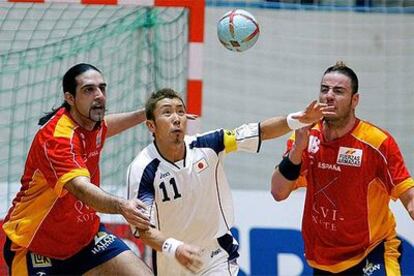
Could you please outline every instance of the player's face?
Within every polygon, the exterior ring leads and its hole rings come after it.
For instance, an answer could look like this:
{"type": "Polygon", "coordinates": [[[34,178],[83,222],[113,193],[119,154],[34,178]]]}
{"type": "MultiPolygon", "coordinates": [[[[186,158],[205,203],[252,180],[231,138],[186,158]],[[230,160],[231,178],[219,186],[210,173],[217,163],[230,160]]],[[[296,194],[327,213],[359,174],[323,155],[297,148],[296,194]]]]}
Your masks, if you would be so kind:
{"type": "Polygon", "coordinates": [[[349,77],[345,75],[338,72],[332,72],[325,75],[324,76],[321,82],[319,101],[327,104],[334,107],[333,112],[336,114],[330,115],[326,115],[325,120],[329,122],[337,122],[341,121],[345,122],[354,116],[354,111],[358,103],[359,98],[359,94],[352,94],[351,81],[349,77]]]}
{"type": "Polygon", "coordinates": [[[94,125],[95,123],[103,120],[105,114],[106,94],[106,84],[104,80],[102,75],[98,72],[94,70],[89,70],[75,77],[77,84],[76,90],[76,94],[74,97],[69,93],[65,93],[65,98],[66,96],[70,97],[71,107],[77,118],[87,125],[94,125]]]}
{"type": "Polygon", "coordinates": [[[185,133],[186,133],[187,121],[185,106],[179,98],[165,98],[159,101],[158,101],[154,110],[154,121],[149,121],[147,124],[150,130],[155,136],[156,141],[159,143],[168,143],[179,144],[183,142],[185,133]]]}

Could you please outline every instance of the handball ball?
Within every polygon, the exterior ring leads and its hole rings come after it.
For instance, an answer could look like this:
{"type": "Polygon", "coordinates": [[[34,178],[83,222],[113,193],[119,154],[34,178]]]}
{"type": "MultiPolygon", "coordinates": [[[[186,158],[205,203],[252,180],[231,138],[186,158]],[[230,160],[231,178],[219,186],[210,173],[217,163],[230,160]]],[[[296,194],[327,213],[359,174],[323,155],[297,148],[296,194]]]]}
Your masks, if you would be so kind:
{"type": "Polygon", "coordinates": [[[217,30],[218,38],[221,43],[228,49],[232,51],[242,52],[250,48],[255,44],[258,39],[260,31],[259,26],[252,14],[244,10],[240,9],[235,9],[224,14],[218,23],[217,30]]]}

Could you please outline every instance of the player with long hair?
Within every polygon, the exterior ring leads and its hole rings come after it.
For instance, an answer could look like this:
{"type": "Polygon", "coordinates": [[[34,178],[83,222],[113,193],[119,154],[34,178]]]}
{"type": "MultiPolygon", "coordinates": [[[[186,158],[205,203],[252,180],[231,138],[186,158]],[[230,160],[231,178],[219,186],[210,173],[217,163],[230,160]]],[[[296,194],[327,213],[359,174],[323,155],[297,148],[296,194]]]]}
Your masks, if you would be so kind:
{"type": "Polygon", "coordinates": [[[143,110],[105,116],[107,85],[101,72],[93,65],[81,63],[74,66],[65,73],[63,80],[64,104],[38,120],[41,127],[36,134],[28,154],[24,172],[21,181],[21,187],[4,221],[3,228],[7,236],[4,248],[4,256],[11,275],[78,275],[82,274],[97,275],[153,275],[149,267],[134,254],[123,241],[105,229],[96,212],[112,214],[120,214],[131,224],[141,230],[148,229],[149,223],[144,204],[138,199],[127,200],[107,193],[100,188],[100,179],[99,160],[106,138],[114,135],[145,121],[145,114],[143,110]]]}

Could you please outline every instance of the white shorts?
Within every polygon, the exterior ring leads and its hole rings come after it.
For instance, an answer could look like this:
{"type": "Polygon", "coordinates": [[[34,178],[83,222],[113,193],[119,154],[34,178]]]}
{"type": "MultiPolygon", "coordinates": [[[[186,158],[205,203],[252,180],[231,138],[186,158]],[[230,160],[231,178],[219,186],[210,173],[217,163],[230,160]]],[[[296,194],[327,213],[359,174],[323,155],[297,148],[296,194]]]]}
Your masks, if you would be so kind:
{"type": "MultiPolygon", "coordinates": [[[[237,262],[238,251],[234,252],[238,247],[237,243],[234,245],[233,252],[228,252],[229,245],[225,245],[217,240],[214,240],[203,248],[202,258],[204,263],[202,270],[196,274],[192,273],[184,267],[174,258],[168,257],[157,251],[157,269],[156,267],[157,275],[162,276],[178,275],[182,276],[193,275],[203,275],[237,276],[239,269],[237,262]]],[[[226,239],[228,244],[230,238],[228,233],[226,239]]],[[[222,241],[224,239],[218,238],[222,241]]],[[[234,238],[230,236],[235,241],[234,238]]]]}

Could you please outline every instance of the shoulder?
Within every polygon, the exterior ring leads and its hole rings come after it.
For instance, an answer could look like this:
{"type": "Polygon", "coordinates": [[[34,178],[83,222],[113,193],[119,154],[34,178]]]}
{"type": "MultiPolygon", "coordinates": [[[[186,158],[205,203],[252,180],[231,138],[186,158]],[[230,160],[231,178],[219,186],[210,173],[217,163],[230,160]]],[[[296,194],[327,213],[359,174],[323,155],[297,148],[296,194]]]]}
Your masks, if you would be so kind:
{"type": "Polygon", "coordinates": [[[151,143],[138,153],[138,154],[130,164],[130,168],[138,169],[142,169],[142,170],[155,160],[159,160],[156,155],[153,143],[151,143]]]}
{"type": "Polygon", "coordinates": [[[53,148],[72,147],[75,145],[80,145],[81,138],[79,133],[77,131],[78,125],[68,116],[64,113],[59,111],[58,113],[45,124],[41,127],[36,135],[36,140],[43,145],[49,148],[53,148]]]}
{"type": "Polygon", "coordinates": [[[357,126],[352,132],[352,136],[361,141],[371,146],[376,149],[378,149],[386,143],[383,142],[389,141],[394,143],[394,140],[390,133],[367,121],[360,120],[357,126]]]}
{"type": "Polygon", "coordinates": [[[64,110],[59,110],[46,124],[41,127],[40,131],[43,135],[47,135],[51,138],[65,138],[69,139],[73,137],[75,131],[78,126],[64,110]]]}

